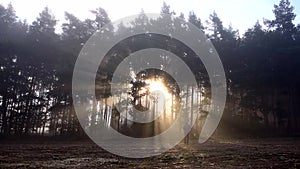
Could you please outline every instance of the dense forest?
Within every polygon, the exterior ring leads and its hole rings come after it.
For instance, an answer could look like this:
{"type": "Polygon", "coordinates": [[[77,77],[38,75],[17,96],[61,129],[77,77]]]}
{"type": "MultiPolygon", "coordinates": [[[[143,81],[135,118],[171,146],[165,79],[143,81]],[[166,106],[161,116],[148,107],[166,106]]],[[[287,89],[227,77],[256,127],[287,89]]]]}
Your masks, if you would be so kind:
{"type": "MultiPolygon", "coordinates": [[[[12,136],[45,135],[49,136],[68,135],[83,135],[83,131],[78,121],[73,107],[72,92],[72,74],[76,60],[81,49],[89,38],[99,29],[111,21],[105,10],[100,7],[90,12],[95,15],[93,19],[80,20],[73,14],[65,12],[65,21],[62,25],[62,33],[57,33],[56,29],[58,21],[46,6],[33,23],[29,24],[19,19],[10,3],[7,7],[0,5],[0,128],[1,136],[12,136]]],[[[165,2],[161,9],[161,18],[171,15],[188,21],[204,32],[214,45],[223,63],[227,79],[228,92],[226,105],[222,120],[217,132],[227,136],[241,135],[263,135],[267,133],[273,135],[299,135],[300,127],[300,57],[300,25],[294,23],[295,15],[293,5],[287,0],[281,0],[279,4],[275,5],[273,11],[275,20],[264,19],[264,23],[257,22],[242,35],[236,30],[230,26],[226,27],[214,11],[206,21],[200,19],[192,10],[186,18],[182,13],[177,16],[165,2]]],[[[105,98],[110,96],[106,92],[102,92],[100,97],[105,98]]],[[[198,61],[189,60],[197,68],[198,61]]],[[[137,19],[136,27],[140,26],[137,19]]],[[[115,67],[114,62],[109,62],[115,67]]],[[[106,78],[106,74],[100,76],[106,78]]],[[[144,16],[142,11],[140,16],[144,16]]]]}

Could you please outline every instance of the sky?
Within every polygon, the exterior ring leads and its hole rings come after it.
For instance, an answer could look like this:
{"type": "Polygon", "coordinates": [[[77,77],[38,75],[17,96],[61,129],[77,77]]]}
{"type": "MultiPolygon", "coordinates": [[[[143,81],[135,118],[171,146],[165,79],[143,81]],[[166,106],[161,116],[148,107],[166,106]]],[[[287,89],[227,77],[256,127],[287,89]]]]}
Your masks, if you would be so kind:
{"type": "MultiPolygon", "coordinates": [[[[216,12],[223,22],[224,26],[228,27],[230,24],[235,29],[239,30],[240,34],[242,34],[249,28],[253,27],[253,26],[258,19],[262,25],[263,21],[263,18],[269,19],[273,19],[274,15],[272,11],[274,7],[274,4],[278,4],[280,0],[0,0],[0,4],[5,6],[11,2],[16,11],[17,16],[21,19],[26,19],[28,23],[33,22],[46,5],[48,6],[61,25],[65,21],[64,16],[64,12],[67,11],[82,20],[93,17],[89,11],[100,7],[104,8],[107,12],[111,20],[114,21],[122,18],[123,17],[138,14],[143,9],[147,13],[159,13],[161,9],[163,2],[166,2],[179,16],[180,12],[185,13],[186,19],[190,10],[194,11],[197,16],[201,18],[202,22],[205,23],[211,13],[216,12]]],[[[295,8],[294,12],[298,15],[295,20],[295,24],[300,24],[300,0],[290,0],[292,4],[295,8]]],[[[61,32],[59,25],[56,32],[61,32]]]]}

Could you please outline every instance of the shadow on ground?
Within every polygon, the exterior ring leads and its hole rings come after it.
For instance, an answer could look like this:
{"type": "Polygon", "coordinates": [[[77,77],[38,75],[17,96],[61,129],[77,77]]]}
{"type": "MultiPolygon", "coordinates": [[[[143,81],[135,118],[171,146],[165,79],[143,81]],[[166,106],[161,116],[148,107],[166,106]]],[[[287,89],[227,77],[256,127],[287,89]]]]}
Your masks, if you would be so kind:
{"type": "Polygon", "coordinates": [[[290,138],[284,139],[260,139],[232,141],[228,141],[210,140],[204,144],[198,144],[196,140],[187,145],[181,143],[176,147],[161,155],[154,157],[142,159],[130,159],[117,156],[110,154],[91,142],[87,141],[65,142],[61,141],[45,142],[34,142],[20,143],[15,141],[1,143],[0,148],[0,168],[300,168],[300,139],[290,138]]]}

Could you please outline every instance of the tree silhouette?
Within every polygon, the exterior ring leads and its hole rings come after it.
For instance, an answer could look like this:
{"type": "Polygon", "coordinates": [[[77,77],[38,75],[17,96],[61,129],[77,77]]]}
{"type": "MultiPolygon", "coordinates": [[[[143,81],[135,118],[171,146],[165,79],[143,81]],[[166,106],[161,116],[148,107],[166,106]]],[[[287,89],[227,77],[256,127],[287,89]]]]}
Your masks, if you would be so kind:
{"type": "MultiPolygon", "coordinates": [[[[82,134],[83,130],[78,121],[73,106],[71,83],[75,62],[80,51],[86,42],[98,29],[111,22],[106,12],[102,7],[90,11],[95,18],[81,20],[71,13],[65,12],[65,21],[62,25],[62,32],[56,31],[57,21],[49,8],[44,8],[32,24],[19,20],[13,7],[10,3],[6,8],[0,4],[0,135],[29,135],[33,134],[68,135],[82,134]]],[[[186,19],[207,35],[214,45],[223,63],[228,81],[228,95],[226,108],[221,125],[234,129],[240,128],[262,132],[261,129],[288,134],[298,133],[300,128],[300,116],[299,112],[300,98],[300,90],[299,69],[300,61],[299,57],[300,49],[300,25],[295,26],[294,22],[295,18],[294,7],[289,0],[281,0],[273,9],[275,18],[271,20],[265,19],[264,26],[257,22],[242,35],[236,30],[230,26],[224,26],[219,16],[214,11],[209,17],[205,27],[195,11],[191,11],[186,19]]],[[[202,103],[209,103],[210,95],[210,82],[205,67],[193,51],[175,38],[149,33],[133,36],[124,40],[112,48],[105,57],[98,70],[96,81],[96,95],[100,97],[99,103],[91,103],[94,107],[88,110],[91,119],[86,118],[87,124],[94,123],[94,128],[102,115],[108,121],[118,120],[118,129],[122,130],[122,119],[115,106],[122,102],[127,102],[120,96],[117,100],[110,95],[111,81],[114,70],[129,54],[147,48],[157,48],[169,51],[178,56],[190,67],[196,78],[201,91],[196,91],[194,87],[187,86],[183,91],[179,91],[174,82],[167,78],[166,84],[173,96],[185,98],[187,110],[196,110],[191,107],[193,103],[202,99],[202,103]],[[118,118],[109,118],[109,114],[114,114],[118,118]],[[97,104],[101,105],[96,108],[97,104]]],[[[106,31],[112,36],[118,36],[122,33],[138,30],[147,31],[148,26],[157,26],[171,33],[177,27],[183,27],[185,18],[182,12],[178,17],[168,4],[163,3],[159,18],[151,21],[142,11],[135,21],[129,27],[121,23],[118,28],[109,27],[106,31]]],[[[142,78],[131,82],[131,94],[134,104],[140,104],[141,99],[146,94],[138,92],[147,85],[142,78]]],[[[170,67],[170,57],[162,56],[158,59],[164,67],[170,67]]],[[[172,110],[179,109],[179,105],[173,105],[181,100],[175,100],[172,96],[172,110]]],[[[180,68],[173,68],[172,71],[180,71],[180,68]]],[[[122,110],[128,112],[126,105],[122,110]]],[[[88,98],[77,98],[80,100],[89,99],[88,98]]]]}

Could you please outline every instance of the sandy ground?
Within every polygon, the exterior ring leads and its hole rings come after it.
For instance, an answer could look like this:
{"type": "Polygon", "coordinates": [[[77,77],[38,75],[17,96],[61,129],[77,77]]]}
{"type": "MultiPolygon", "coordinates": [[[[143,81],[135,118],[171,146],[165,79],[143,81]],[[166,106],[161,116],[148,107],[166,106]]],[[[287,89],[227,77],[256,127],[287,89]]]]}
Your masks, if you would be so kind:
{"type": "Polygon", "coordinates": [[[199,144],[194,140],[187,145],[182,143],[165,153],[155,157],[140,159],[130,159],[113,155],[103,150],[93,143],[88,141],[75,141],[71,142],[61,141],[50,141],[44,142],[40,141],[30,142],[19,141],[1,142],[0,149],[0,168],[244,168],[300,168],[300,139],[290,138],[283,139],[253,139],[229,141],[222,140],[210,140],[203,144],[199,144]]]}

